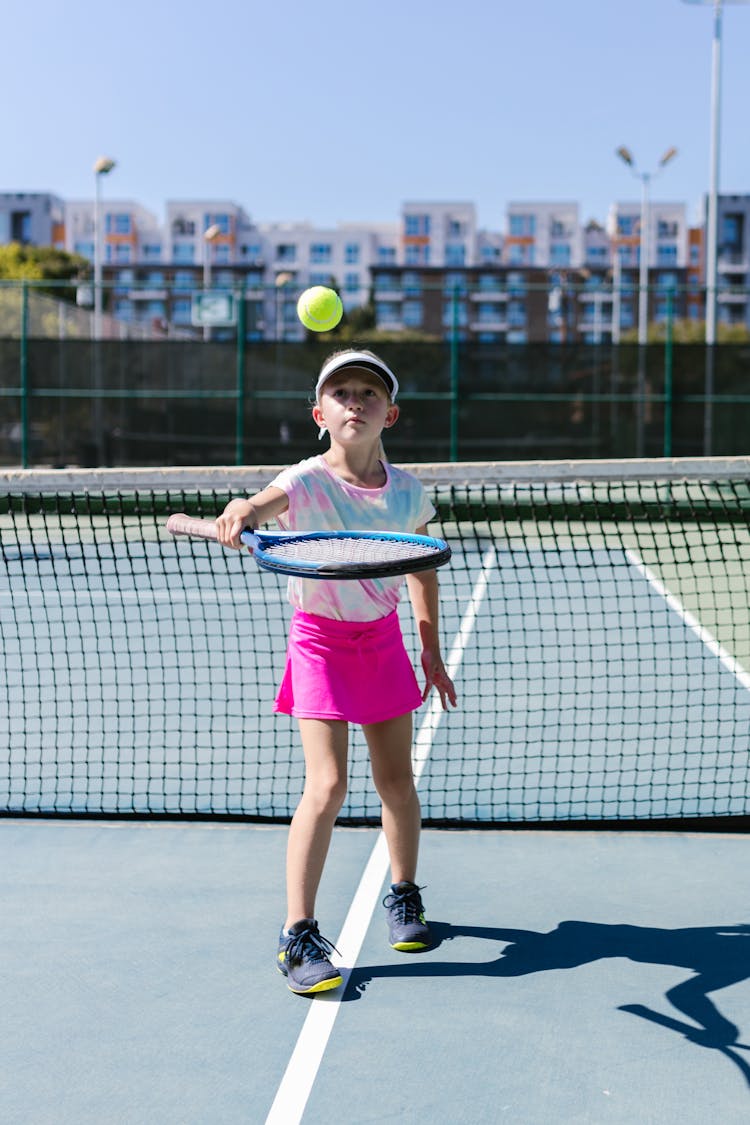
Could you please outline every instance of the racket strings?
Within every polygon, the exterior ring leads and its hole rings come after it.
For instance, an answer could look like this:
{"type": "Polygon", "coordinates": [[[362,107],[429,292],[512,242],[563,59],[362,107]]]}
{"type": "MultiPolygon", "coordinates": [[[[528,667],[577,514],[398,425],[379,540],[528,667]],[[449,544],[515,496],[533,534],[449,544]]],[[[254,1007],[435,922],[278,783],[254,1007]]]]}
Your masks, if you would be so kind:
{"type": "Polygon", "coordinates": [[[396,561],[429,558],[441,553],[439,547],[414,541],[378,540],[342,537],[334,539],[294,539],[276,544],[263,550],[265,557],[278,559],[282,561],[297,561],[315,563],[355,564],[368,563],[387,563],[396,561]]]}

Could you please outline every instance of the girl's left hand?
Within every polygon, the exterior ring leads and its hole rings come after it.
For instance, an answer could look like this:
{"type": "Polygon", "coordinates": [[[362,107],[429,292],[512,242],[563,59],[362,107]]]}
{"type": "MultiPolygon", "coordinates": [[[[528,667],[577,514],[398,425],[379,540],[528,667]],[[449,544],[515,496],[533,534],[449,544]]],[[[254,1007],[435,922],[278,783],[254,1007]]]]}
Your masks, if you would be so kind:
{"type": "Polygon", "coordinates": [[[446,671],[441,656],[429,650],[423,650],[421,656],[421,662],[425,677],[425,686],[422,696],[424,702],[434,686],[439,693],[443,710],[448,710],[448,702],[455,708],[457,704],[457,694],[453,683],[446,671]]]}

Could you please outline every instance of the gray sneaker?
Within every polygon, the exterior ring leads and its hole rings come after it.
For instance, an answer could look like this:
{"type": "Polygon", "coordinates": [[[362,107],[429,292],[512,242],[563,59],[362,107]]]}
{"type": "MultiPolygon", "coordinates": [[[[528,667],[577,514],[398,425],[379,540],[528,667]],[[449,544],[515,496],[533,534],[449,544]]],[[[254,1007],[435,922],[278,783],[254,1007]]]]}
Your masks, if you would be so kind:
{"type": "Polygon", "coordinates": [[[402,882],[391,886],[391,891],[383,900],[383,904],[386,909],[390,944],[396,950],[409,952],[425,949],[432,943],[429,929],[425,921],[424,910],[420,894],[421,888],[410,882],[402,882]]]}
{"type": "Polygon", "coordinates": [[[313,919],[303,919],[291,926],[288,933],[280,931],[277,965],[280,972],[287,977],[288,988],[297,994],[314,994],[336,988],[342,984],[343,979],[340,973],[329,960],[329,955],[336,948],[320,934],[317,922],[313,919]]]}

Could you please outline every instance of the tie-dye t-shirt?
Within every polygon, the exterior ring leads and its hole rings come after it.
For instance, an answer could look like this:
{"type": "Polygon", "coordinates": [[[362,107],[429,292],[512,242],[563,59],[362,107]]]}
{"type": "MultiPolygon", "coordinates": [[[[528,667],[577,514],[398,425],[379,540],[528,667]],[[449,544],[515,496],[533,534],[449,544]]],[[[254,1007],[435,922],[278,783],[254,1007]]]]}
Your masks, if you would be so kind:
{"type": "MultiPolygon", "coordinates": [[[[270,483],[288,494],[289,508],[277,518],[283,530],[304,531],[337,530],[370,530],[412,533],[425,524],[435,515],[435,509],[419,480],[411,474],[385,462],[386,482],[380,489],[366,489],[349,484],[334,473],[320,454],[284,470],[270,483]]],[[[390,614],[398,606],[404,576],[393,578],[338,581],[290,577],[288,581],[288,598],[294,607],[307,613],[342,621],[372,621],[390,614]]]]}

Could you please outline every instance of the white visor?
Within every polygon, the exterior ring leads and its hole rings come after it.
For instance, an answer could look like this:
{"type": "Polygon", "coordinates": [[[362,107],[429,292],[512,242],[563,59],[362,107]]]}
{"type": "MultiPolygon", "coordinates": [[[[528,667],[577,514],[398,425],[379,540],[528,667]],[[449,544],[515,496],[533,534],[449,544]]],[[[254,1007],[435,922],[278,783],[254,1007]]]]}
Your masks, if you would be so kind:
{"type": "Polygon", "coordinates": [[[331,358],[324,366],[320,373],[315,389],[316,401],[319,401],[321,389],[325,382],[334,374],[346,368],[357,368],[366,370],[378,376],[385,385],[392,402],[396,399],[399,387],[397,378],[383,361],[365,352],[347,351],[331,358]]]}

